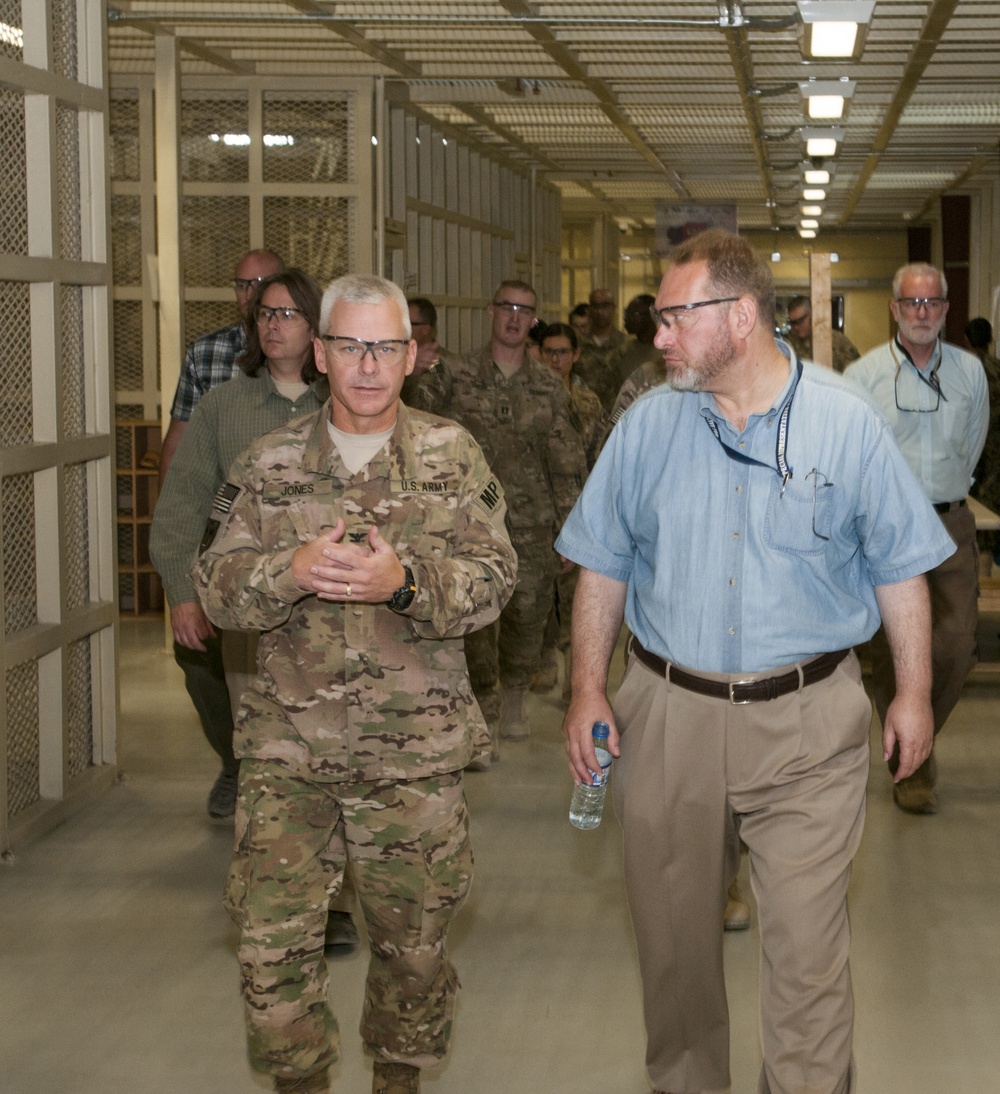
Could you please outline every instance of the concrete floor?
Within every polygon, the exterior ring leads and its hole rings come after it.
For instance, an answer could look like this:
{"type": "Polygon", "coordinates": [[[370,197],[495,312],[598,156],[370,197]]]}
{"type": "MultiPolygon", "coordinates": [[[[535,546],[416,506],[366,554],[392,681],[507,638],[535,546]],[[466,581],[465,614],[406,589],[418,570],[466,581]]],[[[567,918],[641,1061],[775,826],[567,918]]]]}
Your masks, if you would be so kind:
{"type": "MultiPolygon", "coordinates": [[[[203,805],[216,770],[171,658],[162,651],[162,623],[155,620],[122,622],[122,784],[38,843],[20,849],[14,867],[0,869],[0,1090],[4,1094],[249,1094],[269,1088],[246,1064],[234,936],[219,899],[230,851],[230,826],[209,821],[203,805]]],[[[620,833],[612,815],[593,833],[576,832],[565,819],[571,787],[558,730],[563,708],[554,695],[530,700],[534,733],[526,743],[506,744],[501,765],[467,779],[478,868],[473,892],[452,934],[452,953],[463,983],[452,1051],[445,1065],[424,1077],[426,1094],[647,1094],[638,974],[621,882],[620,833]]],[[[1000,687],[980,680],[970,683],[939,745],[941,814],[932,818],[909,817],[895,810],[874,734],[868,824],[852,883],[853,967],[858,1010],[855,1049],[863,1094],[996,1094],[1000,1089],[1000,730],[1000,687]]],[[[732,1022],[732,1094],[753,1094],[760,1061],[756,1021],[757,935],[753,928],[725,939],[732,1022]]],[[[366,958],[361,952],[332,965],[332,993],[343,1031],[343,1053],[333,1081],[336,1094],[368,1094],[371,1074],[357,1035],[366,958]]]]}

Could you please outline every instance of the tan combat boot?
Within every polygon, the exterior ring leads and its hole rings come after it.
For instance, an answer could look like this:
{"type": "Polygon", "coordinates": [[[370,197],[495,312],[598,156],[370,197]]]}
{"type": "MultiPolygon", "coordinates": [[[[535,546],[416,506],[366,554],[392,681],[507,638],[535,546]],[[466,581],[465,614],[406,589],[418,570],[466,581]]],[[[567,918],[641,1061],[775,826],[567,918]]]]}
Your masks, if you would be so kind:
{"type": "Polygon", "coordinates": [[[529,737],[530,729],[524,710],[524,703],[526,690],[525,686],[515,688],[502,688],[501,693],[500,731],[502,737],[510,739],[523,739],[529,737]]]}
{"type": "Polygon", "coordinates": [[[274,1076],[274,1090],[280,1094],[329,1094],[329,1069],[325,1067],[322,1071],[306,1077],[290,1077],[274,1076]]]}
{"type": "Polygon", "coordinates": [[[372,1094],[419,1094],[420,1089],[419,1069],[411,1065],[399,1063],[393,1063],[377,1060],[374,1064],[372,1090],[372,1094]]]}
{"type": "Polygon", "coordinates": [[[539,667],[532,680],[530,687],[532,692],[539,693],[547,693],[558,683],[558,667],[556,657],[556,651],[554,647],[547,647],[542,650],[539,667]]]}

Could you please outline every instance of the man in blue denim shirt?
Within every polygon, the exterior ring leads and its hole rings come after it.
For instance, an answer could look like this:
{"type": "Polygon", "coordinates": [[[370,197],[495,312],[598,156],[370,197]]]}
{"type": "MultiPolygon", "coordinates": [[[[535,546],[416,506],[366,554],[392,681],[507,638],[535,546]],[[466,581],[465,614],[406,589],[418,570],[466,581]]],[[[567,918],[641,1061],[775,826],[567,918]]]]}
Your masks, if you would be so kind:
{"type": "Polygon", "coordinates": [[[929,602],[924,574],[954,549],[880,417],[864,396],[827,370],[800,361],[774,337],[774,286],[768,266],[743,239],[712,230],[684,244],[674,255],[654,304],[668,384],[647,393],[619,421],[556,545],[583,568],[573,610],[573,697],[563,728],[575,781],[597,768],[590,733],[595,720],[609,722],[615,763],[614,800],[625,838],[625,877],[643,979],[648,1074],[657,1092],[688,1093],[729,1086],[729,1033],[719,923],[743,838],[760,915],[762,1067],[759,1094],[847,1094],[858,1088],[851,1052],[853,1009],[848,963],[847,885],[864,820],[871,709],[851,647],[869,638],[883,619],[892,645],[898,689],[885,721],[883,752],[899,751],[898,779],[914,771],[931,745],[929,602]],[[628,668],[612,710],[606,698],[607,667],[624,617],[634,636],[628,668]]]}

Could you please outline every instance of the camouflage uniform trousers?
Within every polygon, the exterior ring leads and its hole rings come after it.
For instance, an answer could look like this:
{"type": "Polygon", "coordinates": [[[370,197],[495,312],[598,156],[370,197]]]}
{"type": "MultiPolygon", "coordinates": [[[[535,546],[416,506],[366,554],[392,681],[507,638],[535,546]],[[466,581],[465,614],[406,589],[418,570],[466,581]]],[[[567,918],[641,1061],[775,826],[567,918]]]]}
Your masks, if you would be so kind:
{"type": "Polygon", "coordinates": [[[527,687],[538,668],[546,625],[554,600],[554,579],[559,565],[550,540],[535,544],[517,541],[518,567],[517,585],[507,605],[494,623],[465,637],[465,653],[472,687],[478,701],[492,693],[498,682],[505,688],[527,687]]]}
{"type": "Polygon", "coordinates": [[[579,566],[574,566],[567,574],[558,574],[555,580],[555,603],[549,615],[544,633],[543,650],[558,650],[565,653],[570,647],[572,630],[572,604],[580,570],[579,566]]]}
{"type": "Polygon", "coordinates": [[[347,859],[368,930],[371,952],[360,1032],[367,1052],[379,1059],[424,1067],[442,1059],[450,1039],[458,977],[446,954],[446,932],[470,889],[473,867],[468,811],[460,772],[402,782],[332,783],[300,777],[274,762],[243,759],[236,816],[236,847],[224,898],[225,907],[240,930],[239,957],[251,1063],[255,1068],[284,1077],[309,1077],[339,1058],[339,1030],[327,999],[329,978],[323,950],[328,904],[340,889],[347,859]]]}

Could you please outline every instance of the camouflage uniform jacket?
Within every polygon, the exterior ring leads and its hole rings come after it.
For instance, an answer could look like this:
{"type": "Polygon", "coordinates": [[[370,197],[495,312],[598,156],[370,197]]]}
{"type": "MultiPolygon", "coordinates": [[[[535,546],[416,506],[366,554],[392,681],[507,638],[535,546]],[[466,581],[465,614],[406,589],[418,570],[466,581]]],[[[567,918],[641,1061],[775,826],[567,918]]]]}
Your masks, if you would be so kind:
{"type": "Polygon", "coordinates": [[[588,473],[596,461],[608,424],[608,418],[598,397],[576,375],[571,375],[569,391],[569,405],[570,421],[580,438],[584,449],[588,473]]]}
{"type": "Polygon", "coordinates": [[[628,408],[645,392],[666,382],[666,371],[662,356],[645,362],[626,379],[619,392],[610,417],[611,428],[617,423],[628,408]]]}
{"type": "Polygon", "coordinates": [[[600,399],[605,409],[610,412],[622,381],[621,360],[633,344],[633,339],[618,329],[613,328],[607,340],[599,344],[589,337],[584,340],[580,359],[575,368],[579,376],[600,399]]]}
{"type": "Polygon", "coordinates": [[[356,475],[348,472],[328,432],[329,402],[319,411],[257,439],[233,466],[213,510],[214,536],[192,573],[208,617],[224,628],[261,630],[256,682],[244,695],[237,719],[235,754],[280,763],[303,777],[338,782],[411,780],[459,770],[471,759],[473,737],[486,730],[470,689],[462,636],[495,620],[515,587],[516,558],[505,529],[504,494],[473,439],[454,423],[400,406],[394,433],[385,447],[356,475]],[[303,592],[293,581],[290,562],[297,548],[332,527],[343,516],[349,541],[364,542],[373,523],[414,575],[418,593],[402,614],[383,604],[329,602],[303,592]]]}
{"type": "MultiPolygon", "coordinates": [[[[835,330],[830,332],[832,337],[832,369],[838,373],[843,373],[848,365],[860,358],[861,354],[845,334],[840,331],[835,330]]],[[[812,353],[812,337],[805,339],[800,338],[793,330],[782,336],[794,349],[798,357],[808,360],[813,360],[812,353]]]]}
{"type": "Polygon", "coordinates": [[[509,513],[508,518],[515,546],[551,544],[574,504],[587,474],[582,443],[571,422],[566,391],[558,376],[526,355],[522,366],[508,380],[493,362],[489,344],[480,353],[454,364],[448,374],[448,401],[440,412],[456,420],[471,432],[481,446],[492,469],[503,484],[509,513]]]}

